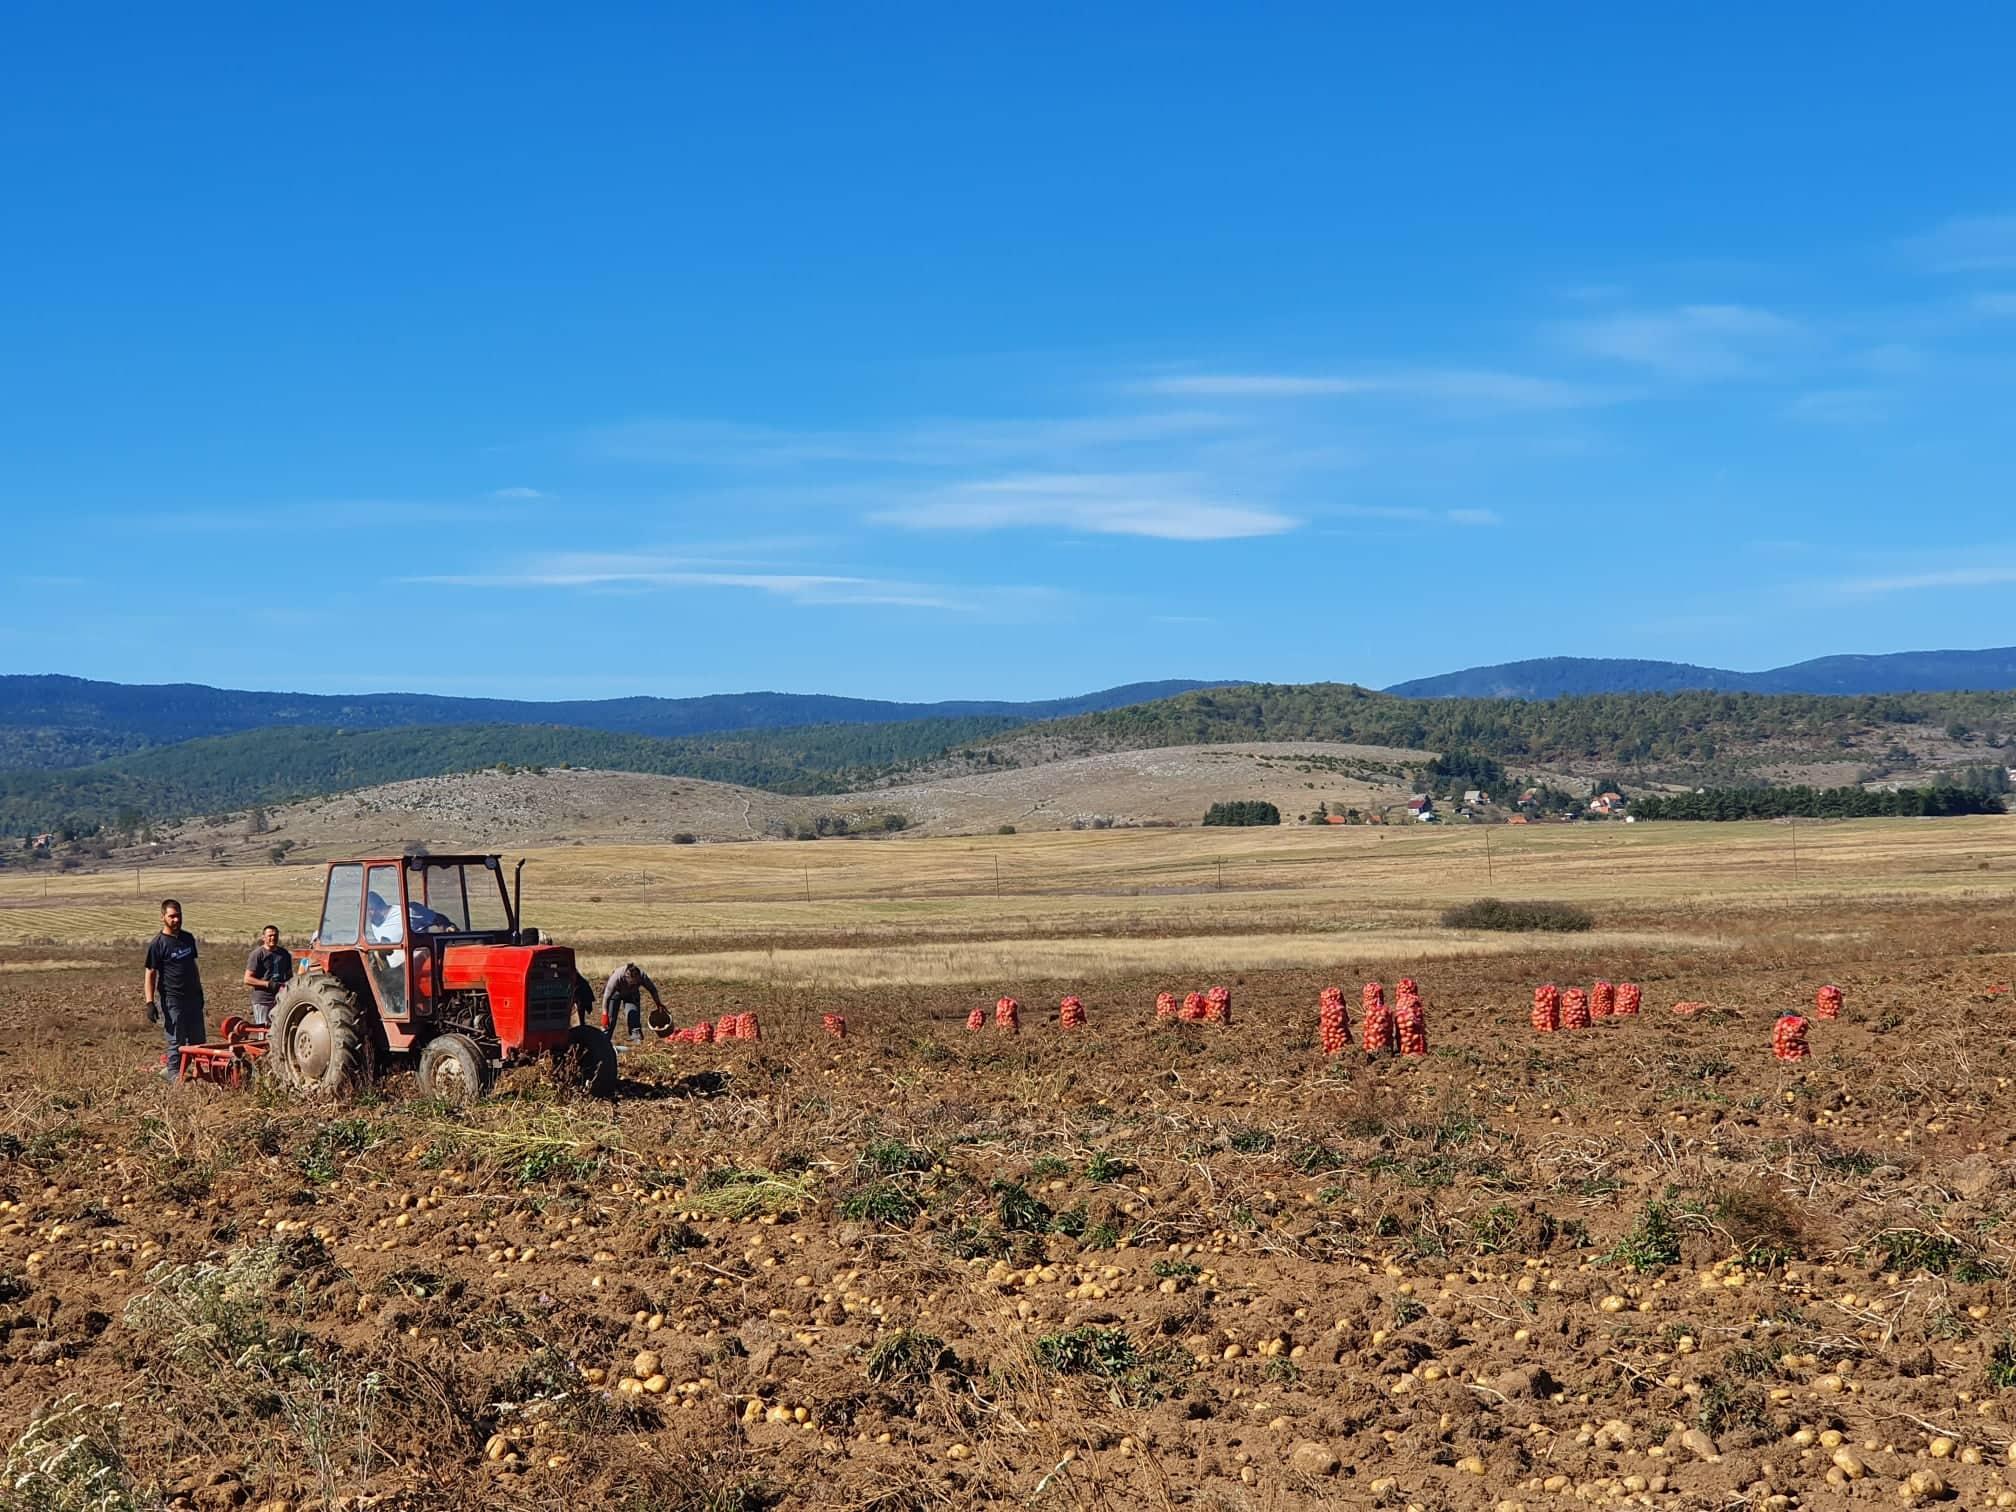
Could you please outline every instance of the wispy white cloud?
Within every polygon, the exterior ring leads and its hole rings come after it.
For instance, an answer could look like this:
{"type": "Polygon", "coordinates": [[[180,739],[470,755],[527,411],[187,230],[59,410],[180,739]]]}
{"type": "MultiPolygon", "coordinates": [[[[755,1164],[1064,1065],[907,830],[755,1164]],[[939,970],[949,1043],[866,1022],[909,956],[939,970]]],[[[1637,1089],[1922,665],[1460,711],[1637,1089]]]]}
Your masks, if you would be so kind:
{"type": "MultiPolygon", "coordinates": [[[[1344,504],[1329,507],[1324,513],[1333,517],[1424,524],[1444,523],[1459,526],[1482,527],[1498,526],[1503,518],[1495,511],[1485,508],[1465,508],[1435,509],[1415,506],[1344,504]]],[[[1340,533],[1332,529],[1327,534],[1340,533]]]]}
{"type": "Polygon", "coordinates": [[[1233,372],[1163,375],[1139,383],[1140,390],[1170,396],[1263,399],[1389,396],[1452,405],[1516,411],[1584,408],[1616,402],[1621,396],[1617,392],[1550,378],[1494,370],[1425,369],[1351,374],[1297,374],[1258,372],[1233,372]]]}
{"type": "Polygon", "coordinates": [[[1660,310],[1626,312],[1562,324],[1557,333],[1571,345],[1592,356],[1645,368],[1668,377],[1687,380],[1738,378],[1754,375],[1798,345],[1803,333],[1797,323],[1764,309],[1738,305],[1700,304],[1660,310]]]}
{"type": "Polygon", "coordinates": [[[1953,217],[1903,243],[1905,253],[1934,272],[1959,273],[2016,268],[2016,214],[1953,217]]]}
{"type": "Polygon", "coordinates": [[[1784,413],[1788,418],[1818,424],[1847,425],[1876,423],[1885,417],[1883,397],[1878,391],[1864,388],[1838,388],[1808,391],[1797,396],[1785,408],[1784,413]]]}
{"type": "Polygon", "coordinates": [[[494,490],[488,495],[492,500],[503,502],[525,502],[541,500],[550,497],[539,489],[523,486],[513,486],[494,490]]]}
{"type": "Polygon", "coordinates": [[[1988,587],[2016,584],[2016,565],[1976,565],[1939,568],[1893,575],[1844,580],[1834,585],[1840,591],[1852,594],[1870,595],[1952,588],[1988,587]]]}
{"type": "Polygon", "coordinates": [[[863,429],[797,429],[689,419],[647,419],[594,428],[584,438],[590,453],[608,460],[732,467],[834,465],[890,465],[924,468],[988,466],[1031,457],[1062,459],[1120,448],[1157,446],[1226,429],[1236,422],[1211,412],[1183,411],[1040,419],[938,420],[863,429]]]}
{"type": "Polygon", "coordinates": [[[1295,528],[1299,521],[1275,510],[1211,497],[1193,478],[1139,474],[1030,474],[954,485],[871,515],[875,522],[929,530],[985,530],[1044,527],[1094,534],[1146,537],[1182,541],[1209,541],[1279,534],[1295,528]]]}
{"type": "Polygon", "coordinates": [[[990,587],[975,589],[867,575],[781,571],[725,570],[706,559],[647,553],[597,554],[573,553],[502,570],[479,573],[423,575],[402,580],[439,586],[494,588],[537,588],[630,591],[669,589],[716,589],[754,591],[805,605],[894,607],[970,611],[1006,595],[1043,594],[1048,590],[990,587]]]}

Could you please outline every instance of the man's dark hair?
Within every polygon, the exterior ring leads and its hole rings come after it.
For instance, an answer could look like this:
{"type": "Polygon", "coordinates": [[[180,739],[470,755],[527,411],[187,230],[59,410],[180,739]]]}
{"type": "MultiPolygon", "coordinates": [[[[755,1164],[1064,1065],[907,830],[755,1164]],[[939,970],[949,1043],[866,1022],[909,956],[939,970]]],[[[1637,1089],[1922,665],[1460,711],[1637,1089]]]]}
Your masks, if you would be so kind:
{"type": "Polygon", "coordinates": [[[281,932],[278,926],[274,924],[269,924],[262,927],[260,933],[262,936],[266,931],[270,930],[278,936],[281,932]]]}
{"type": "Polygon", "coordinates": [[[180,913],[183,906],[175,898],[166,898],[161,901],[160,908],[163,915],[171,908],[180,913]]]}
{"type": "Polygon", "coordinates": [[[624,971],[626,975],[637,976],[641,976],[641,969],[635,962],[625,964],[624,971]]]}

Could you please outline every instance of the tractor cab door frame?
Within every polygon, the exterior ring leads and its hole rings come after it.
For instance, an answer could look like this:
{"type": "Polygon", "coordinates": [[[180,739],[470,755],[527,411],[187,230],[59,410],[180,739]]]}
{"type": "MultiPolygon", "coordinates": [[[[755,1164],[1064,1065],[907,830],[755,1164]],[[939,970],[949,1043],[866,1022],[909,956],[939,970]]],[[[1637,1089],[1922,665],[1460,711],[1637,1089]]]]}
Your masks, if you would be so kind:
{"type": "Polygon", "coordinates": [[[365,927],[359,947],[382,1018],[403,1023],[410,1018],[413,999],[413,954],[408,941],[408,913],[403,866],[396,862],[370,864],[365,875],[365,927]]]}

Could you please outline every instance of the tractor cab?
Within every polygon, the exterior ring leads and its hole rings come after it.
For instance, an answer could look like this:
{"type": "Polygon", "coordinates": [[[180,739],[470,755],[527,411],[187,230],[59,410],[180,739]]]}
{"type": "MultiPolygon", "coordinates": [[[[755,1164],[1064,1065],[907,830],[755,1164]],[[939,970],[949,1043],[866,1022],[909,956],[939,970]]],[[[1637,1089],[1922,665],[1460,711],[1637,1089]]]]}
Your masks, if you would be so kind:
{"type": "Polygon", "coordinates": [[[497,1068],[523,1059],[568,1056],[591,1063],[587,1079],[598,1089],[614,1085],[614,1057],[605,1037],[586,1023],[593,995],[577,971],[572,949],[543,942],[539,931],[521,925],[522,860],[508,888],[499,856],[416,854],[333,862],[327,868],[320,922],[301,960],[303,971],[275,1009],[273,1038],[283,1073],[303,1089],[359,1080],[383,1057],[412,1055],[423,1087],[459,1097],[479,1092],[497,1068]]]}
{"type": "Polygon", "coordinates": [[[337,862],[328,867],[321,918],[307,954],[310,965],[326,960],[334,952],[356,952],[381,1016],[397,1024],[411,1020],[416,1005],[424,1008],[444,990],[445,958],[451,945],[537,943],[537,933],[521,943],[515,898],[506,890],[500,859],[494,855],[439,856],[412,854],[395,858],[337,862]]]}

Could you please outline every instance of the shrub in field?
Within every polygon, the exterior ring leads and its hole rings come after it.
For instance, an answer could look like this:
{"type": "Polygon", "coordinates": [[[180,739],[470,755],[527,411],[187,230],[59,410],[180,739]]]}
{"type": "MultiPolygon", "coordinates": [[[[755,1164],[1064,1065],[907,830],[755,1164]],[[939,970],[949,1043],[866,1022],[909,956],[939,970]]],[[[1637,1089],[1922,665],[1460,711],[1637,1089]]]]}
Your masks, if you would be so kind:
{"type": "Polygon", "coordinates": [[[1280,810],[1273,804],[1259,799],[1212,803],[1202,821],[1205,826],[1222,827],[1278,826],[1281,822],[1280,810]]]}
{"type": "Polygon", "coordinates": [[[865,1364],[867,1379],[878,1384],[906,1381],[922,1384],[939,1372],[963,1374],[958,1358],[940,1337],[920,1332],[900,1329],[882,1337],[869,1351],[865,1364]]]}
{"type": "Polygon", "coordinates": [[[1679,1233],[1664,1203],[1651,1202],[1642,1210],[1632,1230],[1623,1237],[1607,1257],[1611,1262],[1623,1264],[1640,1273],[1678,1263],[1681,1256],[1679,1233]]]}
{"type": "Polygon", "coordinates": [[[90,1404],[70,1394],[33,1415],[0,1464],[0,1505],[28,1512],[137,1512],[141,1505],[125,1468],[117,1437],[121,1403],[90,1404]]]}
{"type": "Polygon", "coordinates": [[[1110,1378],[1121,1377],[1140,1365],[1140,1353],[1132,1338],[1123,1330],[1091,1327],[1087,1326],[1040,1337],[1036,1342],[1035,1351],[1039,1364],[1064,1374],[1087,1374],[1110,1378]]]}
{"type": "Polygon", "coordinates": [[[1518,932],[1586,932],[1593,927],[1593,918],[1587,911],[1564,902],[1538,900],[1514,901],[1487,898],[1449,908],[1442,916],[1443,926],[1453,928],[1518,932]]]}

